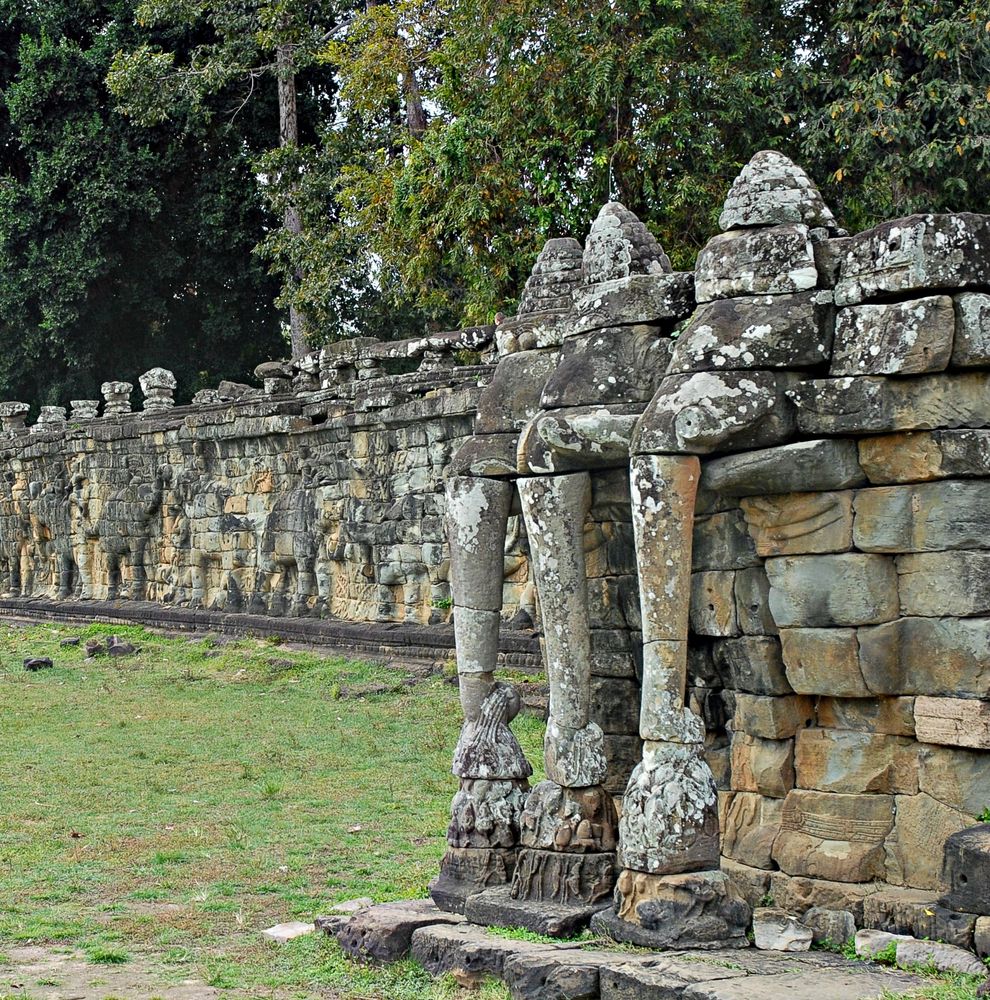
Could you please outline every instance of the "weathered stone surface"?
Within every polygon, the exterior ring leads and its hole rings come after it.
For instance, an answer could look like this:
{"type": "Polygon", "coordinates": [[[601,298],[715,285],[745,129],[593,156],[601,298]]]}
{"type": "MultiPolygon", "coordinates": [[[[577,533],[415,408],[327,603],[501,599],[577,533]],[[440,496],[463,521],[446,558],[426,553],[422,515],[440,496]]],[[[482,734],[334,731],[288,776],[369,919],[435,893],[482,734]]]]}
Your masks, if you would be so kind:
{"type": "Polygon", "coordinates": [[[721,860],[721,870],[729,880],[735,890],[747,903],[752,908],[758,906],[768,893],[770,882],[770,872],[766,870],[749,866],[723,856],[721,860]]]}
{"type": "Polygon", "coordinates": [[[699,254],[696,264],[695,294],[699,303],[742,295],[786,294],[805,291],[816,287],[818,276],[807,226],[800,224],[784,224],[765,229],[729,231],[712,238],[699,254]]]}
{"type": "Polygon", "coordinates": [[[884,842],[894,823],[893,797],[884,795],[847,795],[794,789],[785,799],[780,833],[774,843],[772,856],[782,870],[791,875],[801,875],[833,881],[864,882],[884,877],[884,842]]]}
{"type": "Polygon", "coordinates": [[[541,404],[544,409],[586,405],[602,405],[610,403],[645,403],[652,397],[669,363],[671,348],[670,339],[660,336],[656,327],[645,324],[626,327],[612,326],[566,337],[561,348],[560,361],[547,380],[542,393],[541,404]]]}
{"type": "Polygon", "coordinates": [[[618,820],[612,798],[600,787],[577,789],[566,789],[550,781],[542,781],[531,791],[522,814],[520,842],[524,847],[573,853],[607,853],[616,850],[618,820]]]}
{"type": "Polygon", "coordinates": [[[798,733],[795,741],[794,763],[797,787],[830,792],[855,793],[869,792],[912,795],[918,792],[918,744],[906,738],[827,729],[807,729],[798,733]]]}
{"type": "Polygon", "coordinates": [[[747,527],[746,520],[741,509],[735,508],[731,510],[696,515],[694,522],[692,554],[692,569],[696,571],[707,570],[733,570],[758,566],[760,562],[753,539],[747,527]]]}
{"type": "Polygon", "coordinates": [[[864,695],[846,698],[819,697],[816,706],[819,727],[849,730],[896,736],[914,736],[914,699],[910,697],[893,697],[871,698],[864,695]]]}
{"type": "Polygon", "coordinates": [[[866,477],[859,464],[857,446],[855,441],[827,439],[792,443],[773,448],[720,457],[706,463],[702,471],[701,483],[704,488],[729,496],[740,496],[834,490],[860,485],[866,482],[866,477]]]}
{"type": "Polygon", "coordinates": [[[775,225],[786,223],[803,223],[812,227],[834,227],[836,223],[832,212],[824,202],[817,188],[802,168],[793,163],[789,158],[774,150],[761,150],[755,154],[736,178],[726,198],[719,220],[719,226],[723,231],[740,227],[775,225]]]}
{"type": "Polygon", "coordinates": [[[544,744],[546,774],[548,778],[565,787],[582,788],[598,785],[605,779],[608,769],[604,751],[604,734],[595,722],[579,729],[572,729],[556,722],[552,715],[553,708],[551,703],[551,718],[548,723],[544,744]]]}
{"type": "Polygon", "coordinates": [[[923,792],[956,810],[974,817],[980,814],[990,802],[990,772],[985,754],[977,751],[937,746],[921,746],[919,754],[919,789],[923,792]]]}
{"type": "Polygon", "coordinates": [[[922,889],[938,890],[942,884],[940,875],[945,841],[951,835],[973,824],[973,817],[961,813],[922,793],[914,796],[898,796],[896,800],[896,822],[886,844],[886,880],[892,885],[901,885],[922,889]]]}
{"type": "Polygon", "coordinates": [[[746,935],[751,909],[735,891],[726,876],[717,870],[659,876],[628,870],[622,872],[616,885],[615,910],[604,910],[592,919],[592,930],[617,940],[654,948],[690,948],[705,949],[747,947],[746,935]]]}
{"type": "Polygon", "coordinates": [[[517,456],[518,434],[514,433],[484,435],[467,439],[457,450],[450,461],[449,472],[450,476],[485,477],[504,477],[515,476],[517,472],[517,456]]]}
{"type": "Polygon", "coordinates": [[[744,636],[717,643],[714,652],[714,659],[722,676],[727,678],[735,690],[748,693],[767,696],[792,694],[793,690],[786,676],[780,641],[772,636],[744,636]]]}
{"type": "Polygon", "coordinates": [[[919,938],[942,941],[965,948],[972,949],[977,919],[975,915],[963,913],[940,906],[935,899],[935,893],[931,891],[887,888],[871,894],[864,899],[863,918],[864,926],[893,933],[910,935],[919,938]]]}
{"type": "Polygon", "coordinates": [[[898,942],[910,940],[910,936],[872,929],[864,928],[856,933],[855,940],[855,947],[856,953],[860,958],[871,959],[883,954],[888,954],[892,946],[896,947],[898,942]]]}
{"type": "Polygon", "coordinates": [[[556,351],[528,351],[507,356],[497,366],[492,381],[484,390],[479,398],[475,434],[487,434],[518,432],[539,410],[541,397],[545,383],[555,369],[558,359],[556,351]]]}
{"type": "Polygon", "coordinates": [[[955,551],[951,552],[929,552],[908,554],[897,558],[898,584],[902,615],[931,617],[952,616],[962,617],[990,614],[990,552],[955,551]]]}
{"type": "MultiPolygon", "coordinates": [[[[555,850],[546,850],[524,847],[519,850],[509,894],[513,900],[581,907],[594,906],[610,896],[615,880],[615,853],[565,853],[555,850]]],[[[465,911],[468,917],[476,922],[493,922],[475,920],[478,911],[472,911],[470,902],[465,911]]],[[[514,926],[510,921],[501,926],[514,926]]]]}
{"type": "Polygon", "coordinates": [[[700,718],[685,704],[686,642],[660,641],[645,643],[643,649],[643,682],[640,703],[639,732],[643,739],[681,744],[700,744],[704,737],[704,727],[700,718]]]}
{"type": "Polygon", "coordinates": [[[909,552],[954,549],[978,549],[985,545],[990,531],[990,494],[982,483],[949,480],[910,486],[892,486],[861,490],[856,495],[854,503],[856,518],[853,538],[858,549],[873,552],[909,552]]]}
{"type": "Polygon", "coordinates": [[[779,908],[761,907],[753,911],[753,921],[754,943],[757,949],[763,950],[789,952],[801,952],[809,950],[813,939],[812,930],[800,922],[794,916],[779,908]]]}
{"type": "Polygon", "coordinates": [[[574,292],[574,304],[577,315],[571,322],[569,334],[607,327],[645,323],[665,324],[690,314],[694,304],[694,272],[677,272],[660,274],[637,274],[579,287],[574,292]]]}
{"type": "MultiPolygon", "coordinates": [[[[469,607],[455,607],[453,611],[455,638],[460,655],[458,659],[458,671],[462,674],[475,674],[490,673],[497,661],[499,642],[499,632],[501,621],[499,612],[494,610],[479,610],[469,607]]],[[[478,599],[483,601],[486,595],[480,594],[478,599]]]]}
{"type": "MultiPolygon", "coordinates": [[[[491,888],[469,897],[465,904],[465,915],[470,922],[488,926],[521,927],[543,935],[563,938],[576,936],[587,927],[593,915],[608,904],[604,899],[596,905],[564,904],[558,903],[549,898],[533,900],[513,898],[510,886],[491,888]]],[[[564,865],[567,861],[554,861],[555,865],[564,865]]],[[[575,856],[571,856],[571,862],[575,861],[575,856]]],[[[556,857],[567,858],[562,855],[556,857]]]]}
{"type": "Polygon", "coordinates": [[[261,932],[262,936],[279,944],[283,944],[302,936],[314,933],[317,929],[312,922],[292,921],[275,925],[265,929],[261,932]]]}
{"type": "Polygon", "coordinates": [[[971,699],[939,698],[920,696],[915,700],[915,719],[917,738],[925,743],[990,750],[990,702],[971,699]]]}
{"type": "Polygon", "coordinates": [[[837,910],[846,910],[852,913],[857,923],[862,924],[865,901],[878,890],[874,884],[862,884],[839,882],[801,876],[791,876],[781,871],[774,871],[770,877],[770,895],[777,905],[790,912],[803,913],[816,906],[837,910]]]}
{"type": "Polygon", "coordinates": [[[942,883],[949,889],[940,902],[952,909],[986,916],[990,910],[990,824],[982,823],[951,834],[945,841],[943,864],[941,870],[942,883]]]}
{"type": "Polygon", "coordinates": [[[782,442],[792,435],[795,425],[793,409],[785,394],[795,383],[796,376],[787,372],[758,371],[706,373],[667,376],[648,405],[633,437],[631,448],[634,454],[675,453],[706,454],[716,450],[737,450],[761,448],[782,442]]]}
{"type": "Polygon", "coordinates": [[[717,868],[719,855],[718,834],[717,795],[712,775],[698,745],[645,743],[642,762],[634,769],[624,796],[619,824],[619,863],[623,868],[658,874],[671,874],[717,868]]]}
{"type": "Polygon", "coordinates": [[[908,375],[945,370],[953,349],[955,316],[952,298],[946,295],[937,295],[903,302],[855,306],[838,310],[836,315],[835,344],[830,373],[833,377],[851,375],[908,375]]]}
{"type": "Polygon", "coordinates": [[[773,843],[777,836],[782,816],[782,802],[778,799],[770,799],[754,793],[728,792],[719,795],[721,840],[723,856],[753,868],[769,870],[775,866],[771,856],[773,843]]]}
{"type": "Polygon", "coordinates": [[[844,377],[831,379],[806,380],[789,391],[789,398],[795,405],[797,426],[801,433],[810,435],[863,434],[967,427],[982,428],[990,425],[990,375],[984,372],[960,374],[922,375],[907,381],[879,376],[844,377]]]}
{"type": "Polygon", "coordinates": [[[511,881],[516,859],[515,849],[457,847],[449,846],[442,860],[439,875],[429,883],[430,898],[441,909],[447,912],[463,914],[467,897],[493,886],[506,885],[511,881]]]}
{"type": "Polygon", "coordinates": [[[409,952],[413,932],[419,928],[439,924],[455,924],[463,921],[464,917],[439,910],[431,900],[408,900],[403,902],[380,904],[360,911],[346,924],[337,931],[337,940],[343,950],[353,958],[383,962],[393,962],[406,956],[409,952]]]}
{"type": "Polygon", "coordinates": [[[627,466],[630,440],[638,417],[638,406],[610,404],[606,406],[586,407],[578,406],[543,414],[531,421],[520,436],[517,455],[520,471],[538,475],[627,466]]]}
{"type": "Polygon", "coordinates": [[[749,529],[754,539],[757,553],[762,556],[813,554],[845,552],[852,548],[853,522],[853,491],[844,491],[743,498],[741,504],[749,529]]]}
{"type": "Polygon", "coordinates": [[[736,695],[733,728],[734,732],[743,732],[765,739],[776,740],[792,738],[798,731],[814,724],[815,715],[813,698],[796,695],[777,697],[766,697],[741,692],[736,695]]]}
{"type": "Polygon", "coordinates": [[[735,579],[735,593],[737,620],[742,634],[761,636],[778,634],[778,629],[769,608],[769,593],[770,585],[765,569],[760,567],[736,571],[735,579]]]}
{"type": "Polygon", "coordinates": [[[868,688],[876,694],[981,697],[986,694],[990,669],[990,618],[903,618],[883,625],[858,630],[861,669],[868,688]]]}
{"type": "Polygon", "coordinates": [[[539,314],[556,311],[566,311],[571,308],[573,291],[581,282],[583,249],[578,240],[570,238],[549,239],[544,245],[527,280],[520,299],[519,315],[539,314]]]}
{"type": "Polygon", "coordinates": [[[801,922],[812,932],[812,940],[815,945],[825,942],[835,945],[843,945],[854,938],[856,931],[856,921],[854,916],[849,910],[839,910],[820,907],[813,907],[802,915],[801,922]]]}
{"type": "Polygon", "coordinates": [[[990,223],[985,216],[963,213],[952,215],[915,215],[885,223],[850,238],[845,244],[835,291],[837,304],[854,304],[870,298],[931,288],[968,287],[990,283],[987,247],[990,243],[990,223]]]}
{"type": "Polygon", "coordinates": [[[670,373],[699,371],[813,367],[828,361],[832,340],[831,317],[831,296],[826,293],[808,292],[797,295],[750,297],[718,300],[701,304],[678,337],[669,368],[670,373]]]}
{"type": "MultiPolygon", "coordinates": [[[[511,484],[491,480],[457,476],[447,481],[447,527],[449,539],[454,602],[459,607],[494,612],[500,611],[503,597],[501,573],[491,571],[502,564],[507,522],[512,496],[511,484]]],[[[462,647],[465,653],[471,653],[467,647],[462,647]]],[[[486,669],[493,669],[494,661],[486,669]]]]}
{"type": "Polygon", "coordinates": [[[628,277],[635,274],[658,275],[671,271],[669,260],[657,240],[634,214],[620,203],[612,201],[603,206],[593,224],[585,245],[583,260],[584,282],[589,285],[628,277]]]}
{"type": "Polygon", "coordinates": [[[756,792],[762,795],[774,798],[783,798],[795,785],[794,752],[793,740],[765,740],[738,732],[732,736],[732,765],[731,788],[738,791],[756,792]]]}
{"type": "Polygon", "coordinates": [[[882,556],[856,553],[833,555],[780,557],[766,560],[766,568],[771,584],[769,599],[770,608],[778,627],[829,627],[883,623],[896,618],[899,610],[896,569],[893,560],[882,556]]]}
{"type": "Polygon", "coordinates": [[[977,955],[984,959],[990,955],[990,917],[978,917],[976,921],[974,936],[974,944],[977,955]]]}
{"type": "MultiPolygon", "coordinates": [[[[514,687],[503,682],[495,682],[479,705],[477,715],[467,715],[455,750],[452,769],[454,774],[463,779],[481,779],[487,781],[504,779],[523,780],[532,774],[532,769],[509,725],[519,712],[520,698],[514,687]]],[[[518,808],[518,802],[510,787],[484,786],[483,795],[499,802],[498,810],[518,808]]],[[[477,817],[476,803],[472,802],[471,814],[477,817]]],[[[508,844],[491,844],[486,846],[511,846],[508,844]]],[[[472,791],[470,799],[477,798],[472,791]]]]}
{"type": "Polygon", "coordinates": [[[896,942],[896,960],[898,965],[907,968],[919,966],[926,967],[931,966],[942,972],[953,972],[973,976],[986,977],[987,967],[968,951],[953,945],[940,942],[909,939],[896,942]]]}
{"type": "Polygon", "coordinates": [[[871,483],[880,485],[932,480],[940,477],[943,457],[934,433],[918,431],[883,435],[859,440],[859,460],[871,483]]]}
{"type": "Polygon", "coordinates": [[[859,661],[859,649],[856,630],[851,628],[787,628],[780,631],[780,643],[788,682],[796,693],[810,695],[823,695],[844,698],[866,698],[872,694],[864,681],[859,661]]]}
{"type": "Polygon", "coordinates": [[[731,637],[739,634],[734,595],[735,574],[731,571],[706,571],[691,575],[691,590],[690,621],[691,631],[698,635],[721,637],[731,637]]]}
{"type": "MultiPolygon", "coordinates": [[[[524,776],[513,780],[501,780],[462,778],[458,792],[454,796],[451,809],[451,821],[448,827],[447,838],[449,846],[457,848],[514,848],[518,842],[520,819],[529,789],[524,776]]],[[[528,764],[522,765],[517,761],[508,770],[526,771],[528,764]]]]}
{"type": "Polygon", "coordinates": [[[955,337],[951,360],[952,364],[958,367],[983,366],[990,364],[990,295],[982,293],[963,293],[954,297],[956,314],[955,337]]]}

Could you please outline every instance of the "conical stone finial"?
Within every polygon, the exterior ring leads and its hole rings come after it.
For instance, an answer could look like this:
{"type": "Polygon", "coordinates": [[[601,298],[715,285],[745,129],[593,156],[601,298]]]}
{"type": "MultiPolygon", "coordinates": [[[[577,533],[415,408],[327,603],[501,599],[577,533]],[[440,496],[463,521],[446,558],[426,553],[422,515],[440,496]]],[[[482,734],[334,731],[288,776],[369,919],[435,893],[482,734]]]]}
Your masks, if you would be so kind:
{"type": "Polygon", "coordinates": [[[593,224],[586,243],[583,259],[584,283],[589,285],[639,274],[663,274],[672,271],[670,261],[657,240],[642,222],[630,211],[618,202],[609,202],[602,208],[593,224]]]}
{"type": "Polygon", "coordinates": [[[718,225],[724,231],[742,227],[802,223],[812,227],[836,228],[836,221],[817,188],[803,169],[781,153],[771,150],[763,150],[756,153],[736,178],[725,201],[718,225]]]}
{"type": "Polygon", "coordinates": [[[523,291],[518,312],[519,316],[570,309],[572,302],[572,289],[581,282],[582,250],[580,243],[574,238],[560,238],[547,241],[540,253],[523,291]]]}

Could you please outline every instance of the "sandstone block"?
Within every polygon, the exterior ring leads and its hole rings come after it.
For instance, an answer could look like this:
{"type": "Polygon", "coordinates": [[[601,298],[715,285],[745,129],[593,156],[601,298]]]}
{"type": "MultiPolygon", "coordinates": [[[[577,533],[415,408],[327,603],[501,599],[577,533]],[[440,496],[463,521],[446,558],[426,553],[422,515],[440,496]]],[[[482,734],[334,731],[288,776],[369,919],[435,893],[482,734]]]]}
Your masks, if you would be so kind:
{"type": "Polygon", "coordinates": [[[884,876],[884,841],[894,822],[893,797],[885,795],[848,795],[794,789],[784,801],[781,830],[773,846],[773,858],[785,873],[835,881],[864,882],[884,876]]]}
{"type": "Polygon", "coordinates": [[[854,304],[870,298],[931,288],[968,287],[990,283],[990,265],[987,261],[986,248],[990,243],[990,225],[985,216],[962,213],[915,215],[885,223],[852,237],[844,244],[839,276],[835,291],[837,305],[854,304]]]}
{"type": "Polygon", "coordinates": [[[972,976],[986,976],[987,967],[967,950],[950,944],[938,942],[911,939],[896,942],[896,961],[899,966],[906,968],[917,966],[932,966],[940,972],[952,972],[972,976]]]}
{"type": "Polygon", "coordinates": [[[969,427],[980,428],[990,425],[990,375],[985,372],[928,375],[902,380],[877,376],[846,377],[828,380],[807,380],[790,390],[788,395],[797,408],[797,426],[802,433],[810,435],[835,434],[877,434],[889,432],[969,427]]]}
{"type": "Polygon", "coordinates": [[[914,699],[910,697],[891,697],[871,698],[860,696],[848,698],[820,697],[817,702],[818,725],[824,728],[851,730],[897,736],[914,736],[914,699]]]}
{"type": "Polygon", "coordinates": [[[952,696],[980,698],[987,693],[990,674],[990,618],[903,618],[886,624],[859,630],[860,663],[867,686],[874,694],[952,696]]]}
{"type": "Polygon", "coordinates": [[[919,754],[919,787],[921,791],[954,809],[970,816],[978,816],[990,802],[990,770],[987,766],[987,754],[977,751],[951,748],[942,746],[921,746],[919,754]]]}
{"type": "Polygon", "coordinates": [[[855,934],[855,950],[858,957],[866,959],[872,959],[882,954],[887,954],[892,946],[896,946],[898,942],[910,940],[909,935],[902,935],[884,931],[864,928],[855,934]]]}
{"type": "Polygon", "coordinates": [[[781,629],[780,638],[787,679],[796,693],[810,695],[821,695],[845,698],[869,698],[871,693],[864,681],[859,662],[859,648],[855,629],[819,628],[781,629]]]}
{"type": "Polygon", "coordinates": [[[735,573],[731,571],[706,571],[691,575],[690,625],[693,632],[698,635],[726,637],[739,635],[734,596],[735,573]]]}
{"type": "Polygon", "coordinates": [[[953,301],[948,295],[937,295],[903,302],[865,305],[839,309],[836,316],[835,343],[830,374],[834,376],[853,375],[905,375],[942,371],[947,367],[953,347],[955,320],[953,301]]]}
{"type": "Polygon", "coordinates": [[[774,867],[771,855],[773,844],[777,836],[781,820],[783,803],[778,799],[767,798],[756,793],[738,792],[719,793],[719,807],[722,855],[751,868],[768,870],[774,867]]]}
{"type": "Polygon", "coordinates": [[[959,812],[923,793],[911,796],[896,796],[896,821],[886,844],[885,878],[890,884],[921,889],[938,890],[942,884],[940,878],[945,842],[948,837],[972,824],[972,817],[959,812]]]}
{"type": "Polygon", "coordinates": [[[781,871],[774,871],[770,878],[770,894],[776,904],[790,912],[803,914],[813,907],[822,907],[834,910],[845,910],[851,912],[858,924],[863,923],[864,901],[877,891],[874,885],[832,881],[801,876],[791,876],[781,871]]]}
{"type": "Polygon", "coordinates": [[[736,791],[756,792],[764,796],[783,799],[795,784],[794,756],[794,742],[790,740],[766,740],[738,732],[733,734],[731,753],[731,788],[736,791]]]}
{"type": "Polygon", "coordinates": [[[576,322],[572,319],[568,328],[569,332],[576,333],[599,328],[644,323],[659,323],[676,319],[689,315],[694,305],[694,272],[671,272],[662,274],[636,274],[577,287],[574,292],[574,306],[578,315],[576,322]]]}
{"type": "Polygon", "coordinates": [[[855,937],[856,929],[856,921],[853,913],[847,910],[838,910],[821,907],[812,907],[802,916],[802,923],[811,931],[813,943],[827,942],[836,945],[843,945],[855,937]]]}
{"type": "Polygon", "coordinates": [[[859,463],[871,482],[880,485],[932,480],[941,477],[942,452],[933,433],[922,431],[895,433],[859,439],[859,463]]]}
{"type": "Polygon", "coordinates": [[[976,923],[974,934],[974,944],[976,952],[982,959],[990,956],[990,917],[978,917],[976,923]]]}
{"type": "Polygon", "coordinates": [[[337,939],[342,949],[349,955],[360,960],[369,960],[392,963],[408,954],[413,933],[418,928],[440,924],[454,924],[463,922],[463,916],[443,912],[430,900],[408,900],[395,903],[380,904],[360,911],[346,924],[337,931],[337,939]]]}
{"type": "Polygon", "coordinates": [[[797,733],[794,760],[797,787],[829,792],[854,793],[915,794],[918,790],[918,744],[906,738],[877,735],[870,733],[823,729],[808,729],[797,733]]]}
{"type": "Polygon", "coordinates": [[[990,749],[990,701],[920,696],[915,700],[915,720],[917,735],[920,742],[986,750],[990,749]]]}
{"type": "Polygon", "coordinates": [[[700,305],[678,337],[669,370],[675,372],[813,367],[827,361],[832,338],[831,319],[831,296],[817,292],[806,292],[802,294],[721,299],[700,305]]]}
{"type": "Polygon", "coordinates": [[[983,823],[952,834],[945,841],[944,860],[941,872],[943,882],[949,890],[940,902],[953,909],[985,916],[990,908],[990,824],[983,823]]]}
{"type": "Polygon", "coordinates": [[[767,697],[744,693],[737,693],[735,701],[735,714],[733,718],[733,732],[741,732],[771,740],[789,739],[802,729],[813,725],[815,716],[813,700],[809,697],[794,695],[779,697],[767,697]]]}
{"type": "Polygon", "coordinates": [[[855,514],[854,541],[857,548],[869,552],[914,552],[953,549],[978,549],[985,545],[990,531],[990,493],[982,483],[948,480],[909,486],[892,486],[861,490],[856,495],[854,503],[855,514]]]}
{"type": "Polygon", "coordinates": [[[735,890],[747,903],[751,908],[755,908],[767,896],[770,884],[771,873],[767,870],[753,867],[722,857],[721,862],[721,869],[729,880],[735,890]]]}
{"type": "Polygon", "coordinates": [[[835,555],[779,557],[766,560],[766,567],[771,586],[769,601],[771,611],[778,626],[782,628],[807,626],[820,627],[860,625],[887,622],[897,617],[899,607],[897,593],[897,575],[893,560],[874,555],[849,553],[835,555]]]}
{"type": "Polygon", "coordinates": [[[793,692],[785,674],[784,662],[781,655],[780,643],[774,636],[745,636],[735,639],[727,639],[714,645],[714,661],[722,677],[727,678],[730,686],[738,691],[760,695],[787,695],[793,692]]]}
{"type": "Polygon", "coordinates": [[[932,552],[914,553],[898,557],[896,561],[902,616],[940,617],[945,616],[963,617],[990,614],[990,552],[961,550],[950,552],[932,552]]]}
{"type": "Polygon", "coordinates": [[[769,595],[770,585],[765,569],[761,566],[737,571],[734,583],[737,619],[741,632],[746,635],[763,636],[777,635],[778,630],[769,609],[769,595]]]}
{"type": "Polygon", "coordinates": [[[982,293],[963,293],[955,296],[956,319],[955,338],[951,361],[955,367],[982,366],[990,365],[990,295],[982,293]]]}
{"type": "Polygon", "coordinates": [[[740,502],[758,555],[764,557],[773,556],[847,552],[852,546],[853,524],[853,491],[797,494],[745,498],[740,502]]]}
{"type": "Polygon", "coordinates": [[[709,570],[733,570],[758,566],[760,561],[742,510],[736,509],[695,516],[692,549],[692,567],[694,571],[709,570]]]}
{"type": "Polygon", "coordinates": [[[932,891],[889,888],[873,893],[865,898],[863,922],[865,926],[889,932],[940,941],[966,948],[972,948],[977,917],[939,906],[932,891]]]}
{"type": "Polygon", "coordinates": [[[699,303],[742,295],[782,294],[806,291],[815,287],[818,277],[807,227],[798,223],[751,230],[732,231],[713,237],[699,255],[696,264],[695,294],[699,303]]]}
{"type": "Polygon", "coordinates": [[[753,911],[753,921],[754,943],[757,949],[770,951],[797,952],[809,950],[813,939],[813,934],[810,928],[799,922],[797,918],[781,909],[763,907],[753,911]]]}
{"type": "Polygon", "coordinates": [[[480,434],[519,432],[540,409],[540,400],[544,386],[557,364],[557,352],[550,350],[526,351],[504,357],[496,367],[492,381],[479,397],[475,433],[480,434]]]}
{"type": "Polygon", "coordinates": [[[815,491],[839,490],[863,484],[867,480],[859,463],[856,442],[849,440],[824,439],[815,441],[804,441],[738,454],[718,457],[704,465],[701,482],[703,487],[726,496],[737,496],[797,493],[815,491]]]}

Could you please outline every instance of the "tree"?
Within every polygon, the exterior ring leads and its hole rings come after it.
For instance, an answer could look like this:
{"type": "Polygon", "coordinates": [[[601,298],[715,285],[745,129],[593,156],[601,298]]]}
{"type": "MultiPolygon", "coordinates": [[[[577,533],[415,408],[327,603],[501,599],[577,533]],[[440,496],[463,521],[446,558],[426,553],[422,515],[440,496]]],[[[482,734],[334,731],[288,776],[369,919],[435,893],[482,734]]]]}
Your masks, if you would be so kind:
{"type": "Polygon", "coordinates": [[[324,155],[339,163],[341,148],[355,149],[354,130],[364,138],[363,154],[345,158],[336,189],[340,220],[327,233],[332,242],[345,227],[363,234],[367,258],[382,261],[395,281],[387,290],[396,303],[413,300],[443,322],[486,320],[518,294],[542,240],[554,235],[583,235],[601,203],[615,196],[651,224],[684,266],[711,232],[724,191],[743,162],[784,127],[767,100],[773,70],[793,49],[788,22],[774,2],[614,0],[606,5],[593,0],[398,0],[369,6],[327,50],[325,58],[338,68],[350,118],[325,132],[324,155]],[[415,80],[417,95],[433,117],[418,130],[395,109],[409,106],[408,80],[415,80]]]}
{"type": "MultiPolygon", "coordinates": [[[[145,0],[137,6],[137,24],[148,30],[167,28],[184,32],[203,32],[203,38],[182,52],[147,41],[116,54],[107,81],[118,99],[120,109],[144,125],[159,124],[171,119],[192,123],[215,116],[214,100],[220,95],[236,100],[231,115],[237,115],[255,96],[259,81],[268,75],[275,80],[278,112],[278,140],[282,155],[267,158],[265,181],[281,194],[283,226],[291,241],[302,236],[302,213],[298,204],[300,131],[297,86],[297,76],[314,62],[316,52],[328,41],[338,13],[337,5],[327,0],[256,0],[246,3],[235,0],[145,0]]],[[[291,293],[288,297],[293,358],[304,355],[309,349],[305,318],[291,293]]],[[[332,99],[334,88],[332,75],[324,71],[310,89],[310,104],[318,108],[332,99]]],[[[290,280],[297,284],[303,276],[297,267],[290,280]]]]}
{"type": "Polygon", "coordinates": [[[0,0],[0,274],[0,389],[4,397],[63,404],[71,397],[94,397],[105,378],[135,379],[145,369],[161,364],[177,371],[180,398],[221,377],[240,379],[263,357],[278,356],[280,336],[272,301],[277,287],[251,253],[265,219],[253,180],[248,151],[258,122],[245,115],[234,126],[214,120],[178,136],[172,129],[140,129],[113,112],[104,81],[115,51],[136,41],[132,4],[126,0],[56,0],[28,5],[0,0]]]}
{"type": "Polygon", "coordinates": [[[860,0],[840,0],[828,5],[808,5],[809,40],[781,83],[780,113],[799,124],[797,154],[814,173],[850,228],[857,229],[915,211],[983,210],[990,200],[990,11],[986,4],[968,5],[931,0],[887,0],[877,3],[860,0]]]}

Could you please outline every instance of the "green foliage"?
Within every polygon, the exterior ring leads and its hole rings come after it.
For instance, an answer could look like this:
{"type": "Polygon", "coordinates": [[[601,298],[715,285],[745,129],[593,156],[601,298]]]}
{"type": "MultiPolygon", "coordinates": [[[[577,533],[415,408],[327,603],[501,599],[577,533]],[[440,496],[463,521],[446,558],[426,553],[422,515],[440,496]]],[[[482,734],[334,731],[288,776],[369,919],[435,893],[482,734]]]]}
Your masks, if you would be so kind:
{"type": "Polygon", "coordinates": [[[983,823],[990,823],[990,806],[986,807],[975,817],[978,822],[983,823]]]}
{"type": "Polygon", "coordinates": [[[155,364],[175,369],[180,399],[222,377],[243,378],[260,359],[281,353],[281,334],[271,302],[276,288],[250,252],[263,225],[263,209],[252,181],[249,148],[255,123],[245,116],[236,123],[201,121],[187,131],[139,128],[114,111],[104,81],[115,51],[136,37],[131,0],[95,0],[24,5],[0,0],[0,272],[0,396],[40,403],[67,403],[70,397],[97,397],[101,381],[117,377],[130,381],[155,364]]]}
{"type": "Polygon", "coordinates": [[[990,196],[990,19],[987,5],[949,3],[942,0],[866,2],[862,0],[838,0],[822,12],[811,2],[812,31],[803,58],[793,61],[781,83],[783,116],[801,124],[796,148],[850,228],[858,229],[884,219],[920,211],[985,210],[990,196]]]}

